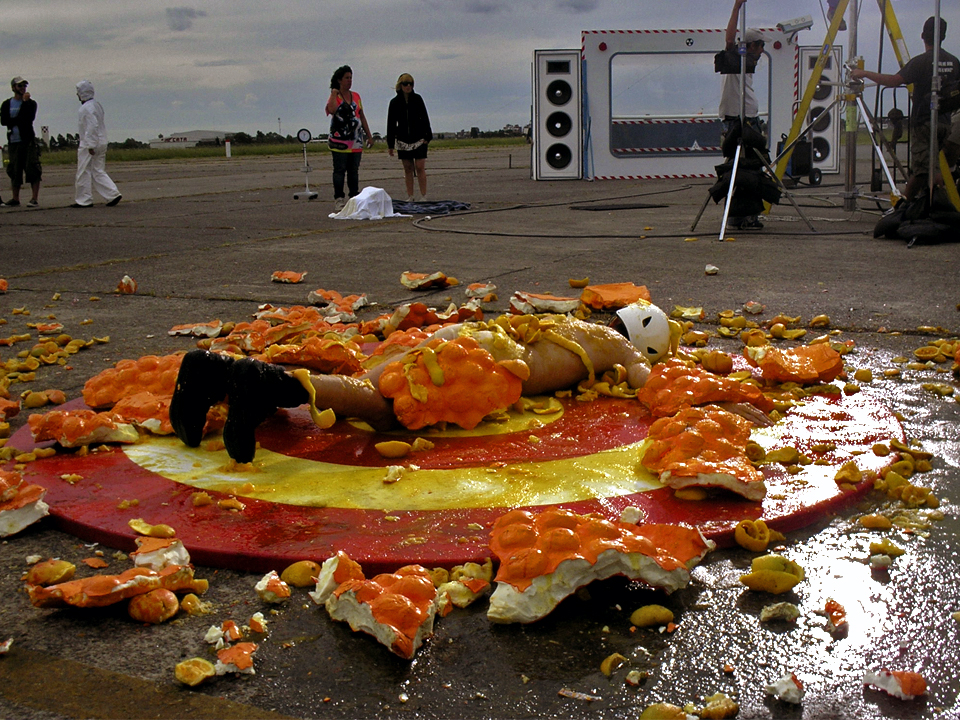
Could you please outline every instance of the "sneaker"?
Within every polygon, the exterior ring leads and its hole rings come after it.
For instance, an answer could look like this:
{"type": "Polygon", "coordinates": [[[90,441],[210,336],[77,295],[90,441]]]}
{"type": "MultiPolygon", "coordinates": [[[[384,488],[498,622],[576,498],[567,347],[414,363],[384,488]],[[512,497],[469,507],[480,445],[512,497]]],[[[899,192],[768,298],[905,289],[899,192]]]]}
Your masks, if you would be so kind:
{"type": "Polygon", "coordinates": [[[340,212],[343,208],[345,206],[346,202],[345,198],[336,198],[334,204],[335,212],[340,212]]]}
{"type": "Polygon", "coordinates": [[[419,201],[424,203],[428,202],[427,197],[427,195],[422,195],[419,201]]]}
{"type": "Polygon", "coordinates": [[[38,207],[39,204],[37,200],[32,199],[27,203],[28,207],[38,207]]]}
{"type": "Polygon", "coordinates": [[[123,195],[119,195],[105,204],[108,207],[113,207],[117,205],[121,200],[123,195]]]}
{"type": "Polygon", "coordinates": [[[8,200],[5,204],[6,207],[16,207],[20,206],[20,201],[18,200],[8,200]]]}
{"type": "Polygon", "coordinates": [[[746,217],[741,225],[741,229],[763,229],[764,226],[757,216],[746,217]]]}

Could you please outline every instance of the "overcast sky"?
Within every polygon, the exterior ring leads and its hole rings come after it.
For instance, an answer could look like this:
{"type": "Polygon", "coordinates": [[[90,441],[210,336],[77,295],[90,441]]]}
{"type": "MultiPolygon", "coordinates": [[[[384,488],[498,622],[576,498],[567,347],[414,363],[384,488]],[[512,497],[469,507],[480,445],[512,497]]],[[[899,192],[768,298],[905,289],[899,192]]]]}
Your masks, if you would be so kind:
{"type": "MultiPolygon", "coordinates": [[[[326,0],[183,0],[183,5],[144,0],[4,0],[0,14],[0,70],[5,86],[15,74],[25,77],[39,106],[37,129],[46,124],[54,135],[77,131],[75,84],[82,79],[91,80],[105,109],[111,141],[132,137],[142,141],[195,129],[293,134],[302,126],[317,134],[328,130],[323,108],[333,70],[346,63],[354,70],[354,89],[361,95],[372,130],[384,132],[386,111],[398,74],[409,71],[426,101],[435,131],[455,131],[476,126],[485,131],[530,121],[530,66],[534,49],[580,48],[580,30],[723,28],[733,3],[710,0],[360,0],[333,2],[326,0]]],[[[800,35],[801,45],[820,45],[827,30],[818,0],[752,0],[746,5],[748,24],[765,28],[802,15],[812,15],[815,25],[800,35]]],[[[934,11],[935,0],[892,0],[911,54],[923,52],[919,36],[922,21],[934,11]]],[[[879,36],[879,7],[868,0],[862,4],[858,47],[875,69],[879,36]]],[[[956,0],[946,0],[940,11],[951,27],[944,47],[960,56],[960,12],[956,0]]],[[[885,46],[885,70],[893,71],[893,53],[885,46]]]]}

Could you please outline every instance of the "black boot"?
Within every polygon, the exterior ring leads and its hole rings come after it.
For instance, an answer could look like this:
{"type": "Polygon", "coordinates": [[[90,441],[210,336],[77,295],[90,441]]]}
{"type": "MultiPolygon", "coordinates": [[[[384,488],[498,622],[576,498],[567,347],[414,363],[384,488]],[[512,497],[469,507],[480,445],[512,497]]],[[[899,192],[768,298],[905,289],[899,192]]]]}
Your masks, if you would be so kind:
{"type": "Polygon", "coordinates": [[[296,407],[309,401],[309,394],[297,379],[286,373],[282,367],[246,358],[236,361],[231,370],[227,390],[229,410],[222,437],[228,453],[238,463],[252,462],[256,450],[255,430],[260,423],[275,412],[278,407],[296,407]]]}
{"type": "Polygon", "coordinates": [[[212,405],[224,399],[227,393],[227,382],[234,359],[227,356],[195,349],[184,356],[179,372],[169,411],[171,423],[177,436],[182,442],[191,447],[197,447],[201,442],[207,414],[212,405]]]}

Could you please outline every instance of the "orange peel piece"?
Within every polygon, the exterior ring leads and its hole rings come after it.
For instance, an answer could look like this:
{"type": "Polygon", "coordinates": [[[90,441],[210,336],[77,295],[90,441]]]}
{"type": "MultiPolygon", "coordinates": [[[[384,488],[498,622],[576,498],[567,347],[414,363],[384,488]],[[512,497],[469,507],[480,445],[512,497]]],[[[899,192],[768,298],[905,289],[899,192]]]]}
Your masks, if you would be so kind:
{"type": "Polygon", "coordinates": [[[274,569],[262,577],[255,586],[255,590],[261,600],[268,603],[277,604],[284,602],[291,597],[291,591],[289,585],[281,579],[278,573],[274,569]]]}
{"type": "Polygon", "coordinates": [[[231,672],[250,674],[255,674],[253,663],[253,654],[258,648],[257,644],[250,642],[239,642],[231,646],[220,649],[217,653],[218,660],[215,667],[217,675],[221,675],[231,672]]]}
{"type": "Polygon", "coordinates": [[[130,444],[138,442],[139,434],[133,425],[123,422],[111,413],[100,413],[90,410],[75,410],[67,411],[56,410],[41,414],[33,414],[27,420],[35,442],[55,441],[64,447],[73,447],[97,443],[120,443],[130,444]]]}
{"type": "Polygon", "coordinates": [[[361,566],[342,551],[338,551],[337,554],[324,561],[317,576],[316,589],[308,595],[318,604],[324,604],[328,597],[335,591],[337,587],[349,580],[356,580],[361,581],[365,579],[361,566]]]}
{"type": "Polygon", "coordinates": [[[719,487],[728,489],[750,500],[761,501],[766,494],[764,475],[748,460],[746,448],[752,424],[743,418],[713,405],[703,408],[687,407],[672,417],[662,417],[653,423],[648,432],[649,443],[641,458],[641,464],[649,470],[659,473],[661,483],[675,489],[694,487],[719,487]]]}
{"type": "Polygon", "coordinates": [[[43,500],[47,490],[43,487],[25,482],[19,472],[0,470],[0,537],[6,537],[15,534],[49,514],[49,506],[43,500]]]}
{"type": "Polygon", "coordinates": [[[301,283],[307,274],[306,272],[284,271],[276,271],[271,274],[271,279],[273,282],[284,283],[290,283],[294,284],[301,283]]]}
{"type": "Polygon", "coordinates": [[[175,592],[184,591],[202,594],[208,589],[208,581],[195,579],[191,567],[171,566],[159,572],[143,568],[132,568],[117,575],[100,575],[61,583],[47,587],[31,586],[28,590],[31,602],[36,607],[104,607],[159,588],[164,588],[175,592]]]}
{"type": "Polygon", "coordinates": [[[309,368],[324,374],[337,374],[354,375],[362,370],[361,360],[363,356],[360,347],[356,343],[335,338],[324,338],[313,336],[300,343],[292,344],[277,344],[266,347],[263,355],[258,358],[264,361],[277,364],[292,365],[309,368]]]}
{"type": "Polygon", "coordinates": [[[160,396],[148,391],[144,391],[121,398],[113,407],[111,411],[113,415],[128,423],[144,429],[156,435],[170,435],[174,432],[169,416],[169,407],[172,396],[160,396]]]}
{"type": "Polygon", "coordinates": [[[677,526],[652,524],[639,526],[606,520],[592,515],[580,515],[564,509],[551,508],[537,514],[524,510],[512,510],[495,521],[491,536],[490,548],[501,563],[495,578],[497,586],[490,600],[487,618],[498,623],[532,622],[546,616],[564,598],[591,581],[620,574],[672,592],[689,582],[689,571],[714,545],[694,529],[677,526]]]}
{"type": "MultiPolygon", "coordinates": [[[[651,302],[651,296],[647,287],[642,285],[638,286],[631,282],[617,283],[585,286],[580,299],[583,304],[595,310],[607,310],[625,307],[640,300],[651,302]]],[[[571,280],[571,287],[579,287],[573,284],[571,280]]]]}
{"type": "Polygon", "coordinates": [[[721,402],[743,402],[751,404],[767,413],[774,408],[773,402],[756,387],[728,377],[722,377],[699,367],[689,367],[679,360],[671,360],[655,365],[643,387],[637,391],[637,398],[648,407],[655,417],[675,416],[682,408],[721,402]]]}
{"type": "Polygon", "coordinates": [[[748,346],[744,348],[744,355],[750,364],[759,368],[763,378],[777,382],[795,382],[803,384],[828,383],[837,378],[843,371],[843,357],[825,342],[815,344],[783,349],[768,345],[764,345],[756,347],[748,346]]]}
{"type": "MultiPolygon", "coordinates": [[[[129,555],[136,566],[143,566],[158,571],[170,565],[179,565],[184,566],[190,564],[189,554],[181,541],[173,537],[157,537],[150,535],[134,538],[138,548],[129,555]]],[[[153,528],[158,526],[149,526],[153,528]]]]}
{"type": "Polygon", "coordinates": [[[20,410],[20,401],[0,397],[0,421],[4,421],[17,415],[20,410]]]}
{"type": "Polygon", "coordinates": [[[220,335],[224,327],[224,323],[217,319],[204,323],[192,323],[175,325],[168,331],[168,335],[191,336],[205,338],[215,338],[220,335]]]}
{"type": "Polygon", "coordinates": [[[893,671],[882,669],[877,671],[867,671],[864,676],[863,683],[882,690],[889,694],[904,700],[910,700],[927,692],[927,682],[921,674],[911,671],[893,671]]]}
{"type": "Polygon", "coordinates": [[[443,272],[425,273],[421,273],[410,271],[406,271],[401,274],[400,281],[403,286],[412,290],[422,290],[436,288],[445,288],[453,285],[457,285],[458,281],[454,278],[449,278],[443,272]]]}
{"type": "Polygon", "coordinates": [[[521,397],[522,380],[508,368],[501,365],[472,337],[460,337],[446,342],[436,339],[407,355],[403,360],[390,363],[381,375],[378,386],[382,395],[393,400],[394,413],[403,425],[410,429],[417,429],[442,422],[454,423],[466,429],[472,429],[489,413],[509,407],[521,397]]]}
{"type": "Polygon", "coordinates": [[[381,574],[369,580],[348,580],[339,586],[326,600],[325,605],[331,619],[348,622],[353,630],[369,633],[401,658],[411,659],[424,640],[432,635],[436,608],[437,591],[428,570],[418,564],[402,567],[393,574],[381,574]]]}
{"type": "Polygon", "coordinates": [[[165,356],[147,355],[135,360],[126,359],[118,362],[113,367],[99,373],[84,384],[83,395],[85,403],[92,408],[111,407],[122,398],[146,391],[158,396],[172,396],[175,388],[176,380],[183,357],[183,352],[165,356]]]}
{"type": "Polygon", "coordinates": [[[580,298],[567,297],[516,291],[510,300],[510,309],[512,313],[523,315],[541,313],[549,313],[564,314],[574,312],[581,304],[580,298]]]}

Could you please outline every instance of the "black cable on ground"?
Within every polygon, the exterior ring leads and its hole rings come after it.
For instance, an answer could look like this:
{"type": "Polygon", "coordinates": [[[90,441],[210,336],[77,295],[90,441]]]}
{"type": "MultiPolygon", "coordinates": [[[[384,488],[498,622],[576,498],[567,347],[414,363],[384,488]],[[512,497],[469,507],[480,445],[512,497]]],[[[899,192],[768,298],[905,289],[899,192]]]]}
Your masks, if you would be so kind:
{"type": "MultiPolygon", "coordinates": [[[[573,207],[568,201],[549,203],[527,203],[495,208],[485,208],[452,213],[440,216],[428,216],[414,220],[412,224],[419,229],[430,231],[497,237],[535,238],[584,239],[662,239],[691,237],[691,233],[677,234],[590,234],[580,235],[549,233],[523,233],[429,227],[426,223],[442,219],[516,210],[567,205],[573,207]]],[[[688,184],[681,187],[605,198],[578,204],[577,209],[586,209],[585,204],[649,196],[691,189],[693,185],[688,184]]],[[[819,232],[804,231],[806,232],[775,232],[777,236],[798,237],[824,234],[819,232]]],[[[833,232],[829,234],[835,235],[867,235],[866,230],[833,232]]],[[[647,207],[669,207],[661,204],[647,207]]]]}

